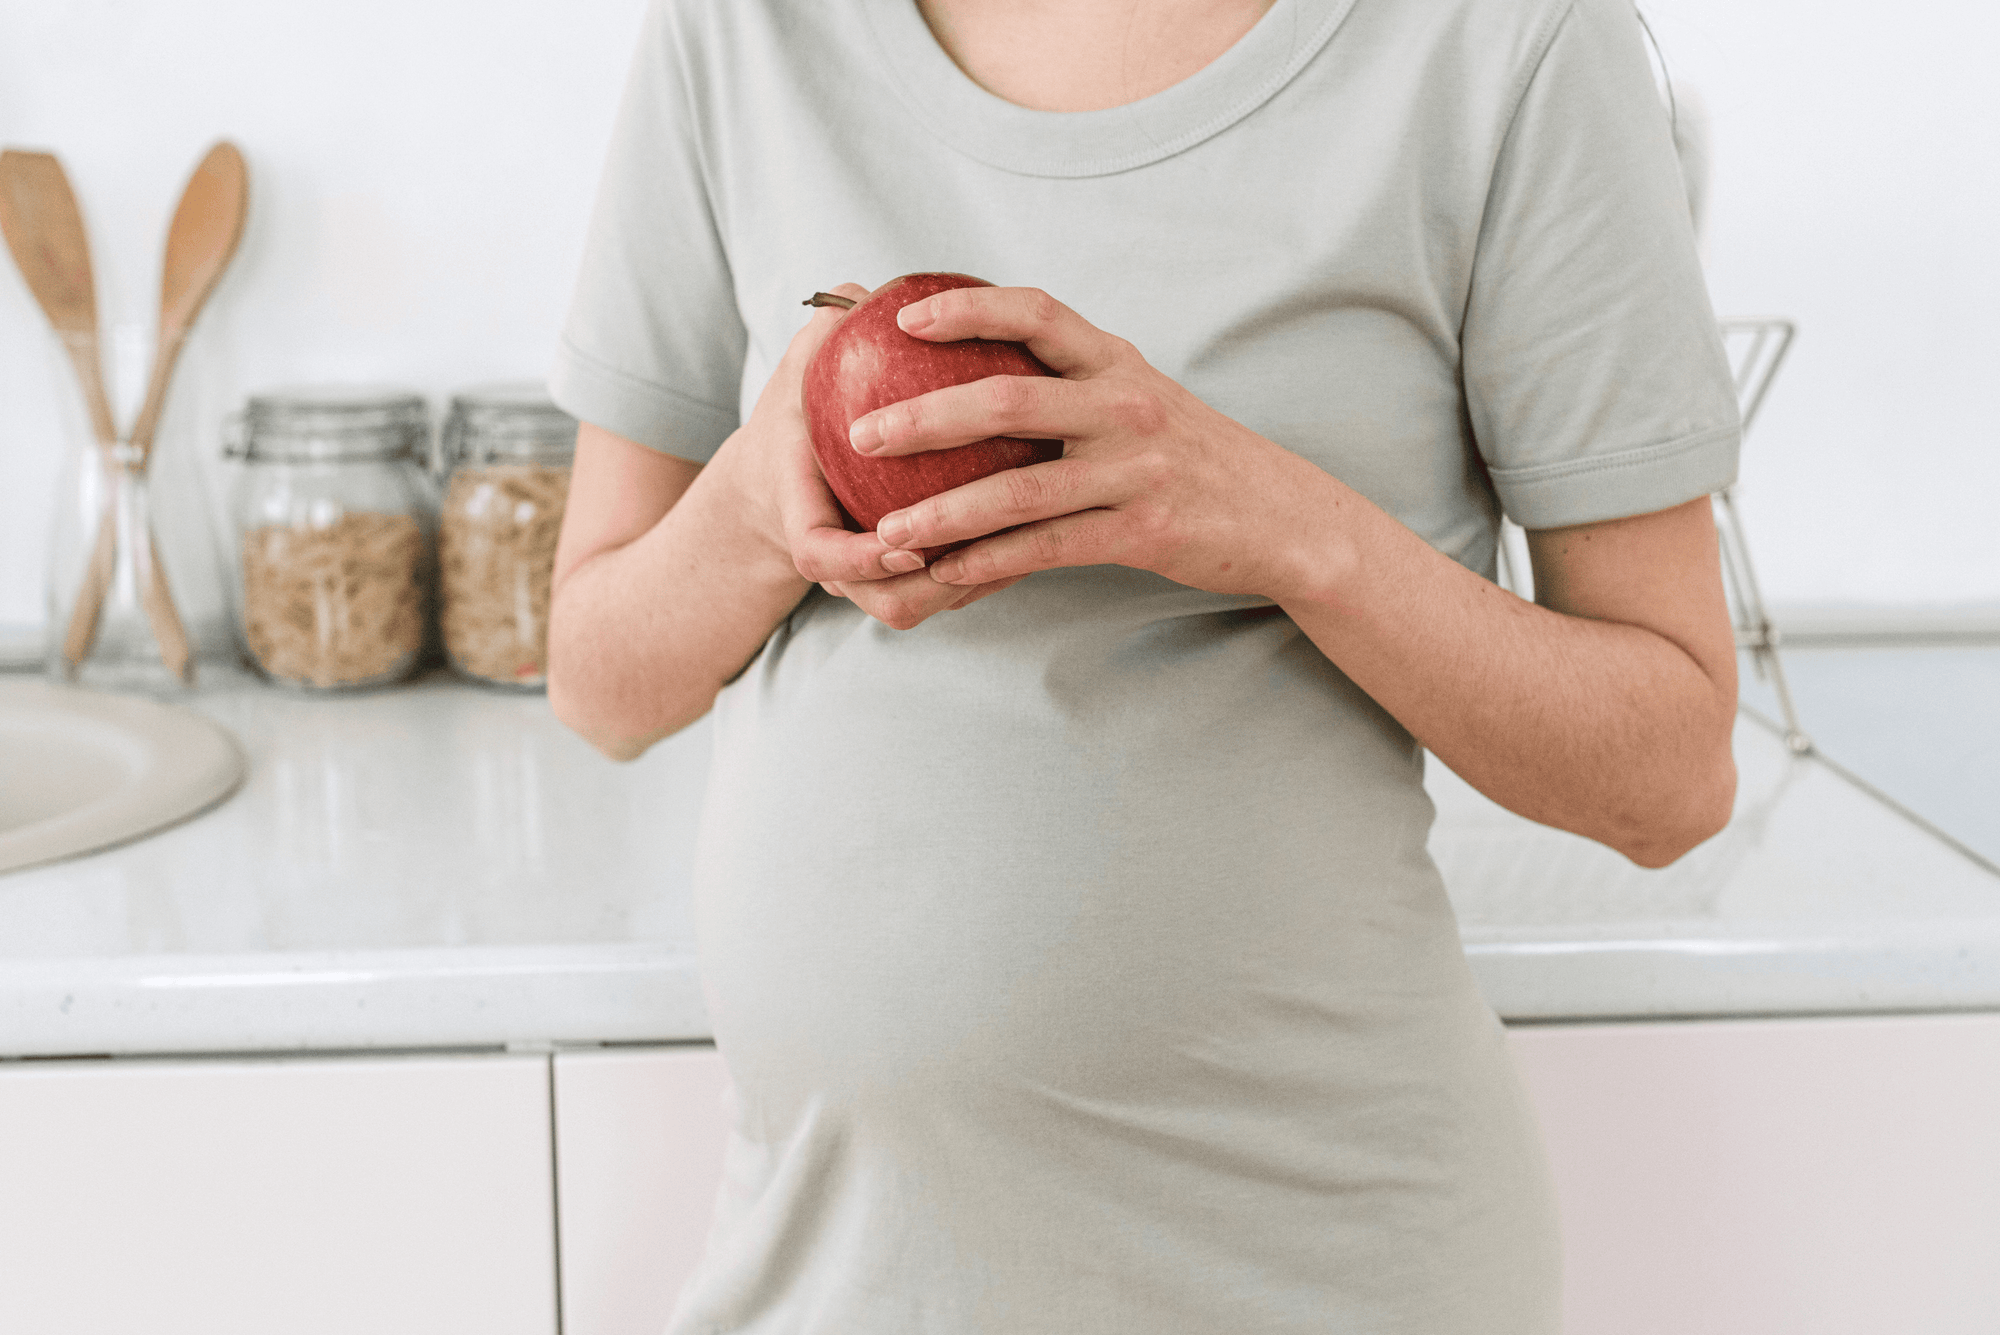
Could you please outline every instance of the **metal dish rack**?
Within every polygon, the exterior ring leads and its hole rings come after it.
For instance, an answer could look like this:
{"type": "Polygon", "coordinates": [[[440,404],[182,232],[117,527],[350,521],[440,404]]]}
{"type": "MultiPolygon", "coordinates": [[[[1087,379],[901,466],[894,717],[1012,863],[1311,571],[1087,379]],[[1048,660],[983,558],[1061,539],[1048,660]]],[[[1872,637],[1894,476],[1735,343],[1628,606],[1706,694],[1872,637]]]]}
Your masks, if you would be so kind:
{"type": "MultiPolygon", "coordinates": [[[[1771,621],[1761,595],[1732,488],[1725,488],[1712,496],[1723,571],[1738,647],[1749,649],[1758,678],[1771,680],[1782,708],[1785,743],[1792,753],[1804,756],[1815,746],[1801,727],[1778,651],[1781,636],[1771,621]]],[[[1783,318],[1747,318],[1722,321],[1719,327],[1737,393],[1742,429],[1746,437],[1796,335],[1795,323],[1783,318]]],[[[1500,583],[1523,598],[1533,599],[1533,584],[1525,533],[1510,520],[1502,518],[1498,546],[1500,583]]]]}
{"type": "MultiPolygon", "coordinates": [[[[1801,728],[1778,651],[1780,636],[1769,618],[1753,568],[1731,487],[1714,494],[1723,569],[1733,611],[1738,646],[1749,649],[1760,681],[1769,676],[1782,708],[1786,746],[1796,755],[1812,752],[1814,744],[1801,728]]],[[[1736,388],[1743,430],[1746,437],[1797,331],[1792,320],[1777,318],[1724,320],[1720,327],[1736,388]]]]}

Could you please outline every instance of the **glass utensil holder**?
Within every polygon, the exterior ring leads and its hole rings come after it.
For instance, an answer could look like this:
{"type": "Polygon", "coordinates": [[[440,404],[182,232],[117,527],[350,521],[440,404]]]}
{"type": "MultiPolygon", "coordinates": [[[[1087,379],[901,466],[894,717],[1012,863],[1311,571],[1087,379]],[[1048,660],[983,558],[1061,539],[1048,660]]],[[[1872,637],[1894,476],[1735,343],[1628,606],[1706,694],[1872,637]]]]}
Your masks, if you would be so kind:
{"type": "Polygon", "coordinates": [[[231,648],[209,475],[194,444],[210,400],[204,359],[190,347],[148,450],[139,450],[124,435],[136,418],[154,353],[154,331],[137,323],[111,323],[99,349],[110,414],[120,433],[114,441],[101,438],[74,378],[71,355],[60,334],[50,344],[50,371],[69,392],[58,397],[57,422],[65,444],[51,519],[45,576],[43,659],[49,678],[93,688],[166,696],[180,695],[196,684],[200,665],[230,658],[231,648]]]}
{"type": "Polygon", "coordinates": [[[109,689],[174,690],[194,680],[194,656],[155,529],[153,486],[142,461],[130,445],[121,442],[109,448],[93,445],[73,452],[65,477],[49,562],[47,664],[51,677],[109,689]]]}

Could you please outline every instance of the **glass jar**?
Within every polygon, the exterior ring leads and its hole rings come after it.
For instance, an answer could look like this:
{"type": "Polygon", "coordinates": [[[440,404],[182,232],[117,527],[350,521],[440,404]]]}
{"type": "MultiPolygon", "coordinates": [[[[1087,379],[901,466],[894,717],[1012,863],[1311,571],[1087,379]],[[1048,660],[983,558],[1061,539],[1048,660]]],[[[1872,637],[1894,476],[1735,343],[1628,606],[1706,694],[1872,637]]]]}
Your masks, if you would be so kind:
{"type": "Polygon", "coordinates": [[[427,405],[416,393],[372,387],[307,387],[256,394],[233,424],[224,454],[244,461],[230,505],[238,558],[235,594],[242,645],[254,667],[274,683],[306,689],[341,690],[380,686],[407,678],[418,666],[426,646],[429,596],[434,579],[434,494],[420,460],[430,436],[427,405]]]}
{"type": "Polygon", "coordinates": [[[478,682],[527,690],[545,689],[548,617],[553,563],[568,489],[577,425],[536,385],[506,384],[476,388],[455,396],[443,435],[440,463],[447,477],[440,525],[441,623],[447,659],[457,672],[478,682]]]}

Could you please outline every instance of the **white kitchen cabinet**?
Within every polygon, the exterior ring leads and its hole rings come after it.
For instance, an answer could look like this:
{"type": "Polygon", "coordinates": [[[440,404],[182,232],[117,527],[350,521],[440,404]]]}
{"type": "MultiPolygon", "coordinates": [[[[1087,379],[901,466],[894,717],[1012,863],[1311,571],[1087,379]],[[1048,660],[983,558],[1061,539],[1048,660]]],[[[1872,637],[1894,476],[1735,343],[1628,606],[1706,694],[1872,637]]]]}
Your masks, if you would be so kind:
{"type": "Polygon", "coordinates": [[[727,1125],[727,1075],[712,1045],[560,1052],[554,1059],[555,1117],[558,1171],[563,1335],[659,1335],[686,1279],[700,1258],[719,1182],[727,1125]]]}
{"type": "Polygon", "coordinates": [[[2000,1328],[2000,1014],[1532,1026],[1510,1029],[1510,1043],[1540,1115],[1559,1194],[1566,1240],[1566,1335],[1990,1335],[2000,1328]]]}
{"type": "MultiPolygon", "coordinates": [[[[1560,1198],[1566,1256],[1565,1335],[1991,1335],[2000,1325],[2000,1014],[1572,1024],[1510,1027],[1509,1041],[1541,1121],[1560,1198]]],[[[658,1335],[675,1295],[699,1255],[720,1172],[726,1078],[713,1048],[693,1047],[566,1054],[556,1057],[565,1335],[658,1335]]]]}
{"type": "Polygon", "coordinates": [[[26,1063],[0,1064],[0,1331],[25,1335],[456,1335],[555,1335],[557,1320],[547,1058],[538,1055],[26,1063]]]}
{"type": "MultiPolygon", "coordinates": [[[[714,1048],[696,1044],[505,1055],[0,1063],[0,1332],[40,1335],[352,1335],[657,1335],[703,1249],[727,1134],[727,1075],[714,1048]]],[[[1566,1335],[1992,1335],[2000,1316],[2000,1014],[1519,1026],[1508,1037],[1540,1117],[1561,1201],[1567,1258],[1566,1335]]]]}

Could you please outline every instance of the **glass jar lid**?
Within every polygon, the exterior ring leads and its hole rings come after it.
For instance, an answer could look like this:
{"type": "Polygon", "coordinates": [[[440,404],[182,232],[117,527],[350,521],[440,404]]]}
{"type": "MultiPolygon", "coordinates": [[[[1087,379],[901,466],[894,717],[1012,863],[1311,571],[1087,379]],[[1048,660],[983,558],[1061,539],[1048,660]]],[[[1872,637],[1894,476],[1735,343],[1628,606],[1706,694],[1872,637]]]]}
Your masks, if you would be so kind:
{"type": "Polygon", "coordinates": [[[419,454],[429,441],[430,427],[428,408],[421,394],[394,387],[329,385],[280,388],[250,396],[244,411],[232,421],[224,455],[255,460],[312,461],[391,459],[419,454]]]}
{"type": "Polygon", "coordinates": [[[578,422],[552,402],[544,386],[530,382],[509,382],[470,388],[454,396],[443,434],[442,459],[444,467],[495,462],[525,462],[566,465],[573,456],[578,422]]]}

